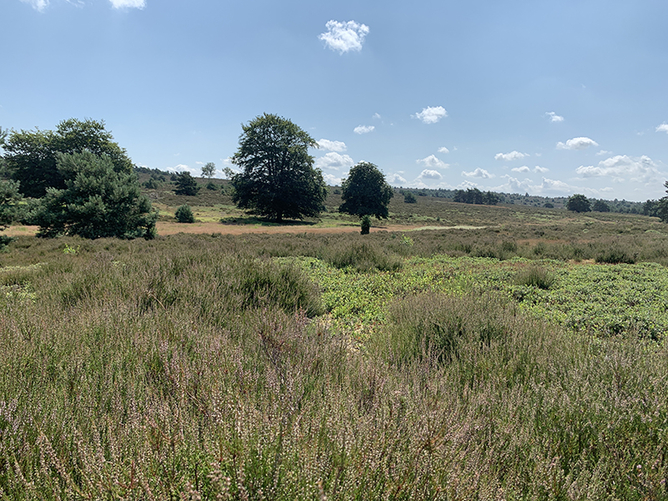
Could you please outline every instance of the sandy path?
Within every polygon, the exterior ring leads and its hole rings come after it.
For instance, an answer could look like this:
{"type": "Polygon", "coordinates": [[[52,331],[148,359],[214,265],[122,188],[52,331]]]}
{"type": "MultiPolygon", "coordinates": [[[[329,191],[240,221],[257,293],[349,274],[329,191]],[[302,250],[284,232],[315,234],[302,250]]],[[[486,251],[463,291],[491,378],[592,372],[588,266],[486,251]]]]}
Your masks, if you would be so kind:
{"type": "MultiPolygon", "coordinates": [[[[207,234],[215,233],[237,235],[241,234],[254,233],[276,234],[281,233],[318,233],[322,234],[333,233],[352,233],[359,232],[360,228],[356,226],[323,227],[304,225],[267,226],[257,225],[227,225],[216,222],[185,224],[173,222],[157,222],[158,235],[162,236],[180,233],[207,234]]],[[[34,226],[15,226],[7,229],[2,233],[9,236],[35,235],[38,228],[34,226]]],[[[371,232],[386,231],[409,231],[421,227],[412,225],[388,225],[371,227],[371,232]]]]}

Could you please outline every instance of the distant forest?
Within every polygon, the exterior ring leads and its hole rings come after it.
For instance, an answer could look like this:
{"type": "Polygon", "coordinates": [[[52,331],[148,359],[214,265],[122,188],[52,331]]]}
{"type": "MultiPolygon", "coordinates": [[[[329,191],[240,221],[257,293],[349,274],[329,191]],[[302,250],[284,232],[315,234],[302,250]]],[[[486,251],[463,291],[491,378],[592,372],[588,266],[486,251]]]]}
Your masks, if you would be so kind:
{"type": "MultiPolygon", "coordinates": [[[[411,193],[417,197],[433,197],[449,199],[458,202],[485,205],[516,205],[553,208],[565,208],[569,197],[549,197],[535,196],[527,194],[486,192],[473,188],[462,190],[415,188],[397,187],[394,191],[403,195],[411,193]]],[[[642,214],[654,216],[656,201],[638,202],[617,199],[611,200],[600,199],[608,206],[611,212],[621,213],[642,214]]],[[[171,177],[175,173],[144,167],[135,167],[136,173],[147,174],[156,181],[171,177]]],[[[589,198],[595,211],[595,202],[599,199],[589,198]]]]}

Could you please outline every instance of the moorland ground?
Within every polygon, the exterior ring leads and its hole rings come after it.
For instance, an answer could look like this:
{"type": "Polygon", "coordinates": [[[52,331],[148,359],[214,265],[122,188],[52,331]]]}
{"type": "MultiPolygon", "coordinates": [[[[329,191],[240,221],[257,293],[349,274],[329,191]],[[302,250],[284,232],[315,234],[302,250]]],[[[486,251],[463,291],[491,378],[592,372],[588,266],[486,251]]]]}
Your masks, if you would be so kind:
{"type": "Polygon", "coordinates": [[[0,259],[0,497],[17,499],[668,499],[668,360],[665,337],[668,326],[668,227],[654,218],[511,206],[471,206],[428,197],[406,205],[399,195],[390,204],[390,218],[369,235],[359,236],[358,220],[336,213],[337,195],[330,194],[322,218],[279,226],[239,213],[220,191],[202,189],[199,197],[177,197],[166,190],[152,193],[162,215],[156,240],[37,239],[24,229],[0,259]],[[172,219],[176,207],[189,202],[199,223],[177,225],[172,219]],[[180,233],[161,232],[160,225],[184,229],[180,233]]]}

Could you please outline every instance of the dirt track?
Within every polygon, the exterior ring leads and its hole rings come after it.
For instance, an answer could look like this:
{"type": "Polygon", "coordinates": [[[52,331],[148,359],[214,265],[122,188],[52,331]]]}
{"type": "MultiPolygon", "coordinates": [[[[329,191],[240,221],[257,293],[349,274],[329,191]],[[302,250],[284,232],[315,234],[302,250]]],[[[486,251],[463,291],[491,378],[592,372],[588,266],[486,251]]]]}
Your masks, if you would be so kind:
{"type": "MultiPolygon", "coordinates": [[[[186,224],[182,224],[174,222],[157,222],[158,235],[164,236],[180,233],[209,234],[215,233],[237,235],[251,233],[264,233],[268,234],[285,233],[355,233],[360,231],[359,226],[324,227],[304,225],[267,226],[257,225],[227,225],[215,222],[186,224]]],[[[8,236],[33,235],[37,232],[37,226],[15,226],[7,229],[3,233],[8,236]]],[[[386,231],[408,231],[420,227],[412,225],[384,225],[371,228],[371,232],[386,231]]]]}

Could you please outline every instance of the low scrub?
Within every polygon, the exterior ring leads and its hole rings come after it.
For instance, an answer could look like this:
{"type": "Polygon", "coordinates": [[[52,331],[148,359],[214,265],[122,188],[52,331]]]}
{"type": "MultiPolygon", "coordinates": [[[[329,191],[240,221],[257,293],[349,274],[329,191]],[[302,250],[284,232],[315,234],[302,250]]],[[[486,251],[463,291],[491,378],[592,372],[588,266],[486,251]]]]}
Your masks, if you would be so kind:
{"type": "Polygon", "coordinates": [[[349,242],[343,241],[322,250],[322,257],[333,266],[337,268],[344,269],[348,268],[358,272],[365,272],[373,270],[384,271],[398,271],[402,266],[401,257],[391,254],[380,245],[373,241],[358,241],[349,242]]]}
{"type": "Polygon", "coordinates": [[[459,357],[462,349],[469,349],[473,346],[481,348],[497,342],[503,343],[512,328],[515,316],[513,306],[493,296],[478,297],[474,296],[455,297],[432,293],[402,299],[390,307],[385,334],[378,337],[378,343],[385,345],[381,349],[390,355],[391,360],[401,363],[429,360],[440,363],[447,363],[459,357]]]}
{"type": "Polygon", "coordinates": [[[515,285],[522,285],[532,287],[536,287],[540,289],[547,290],[551,288],[555,281],[555,277],[548,271],[544,268],[536,266],[533,266],[528,268],[528,269],[517,274],[515,278],[515,285]]]}

